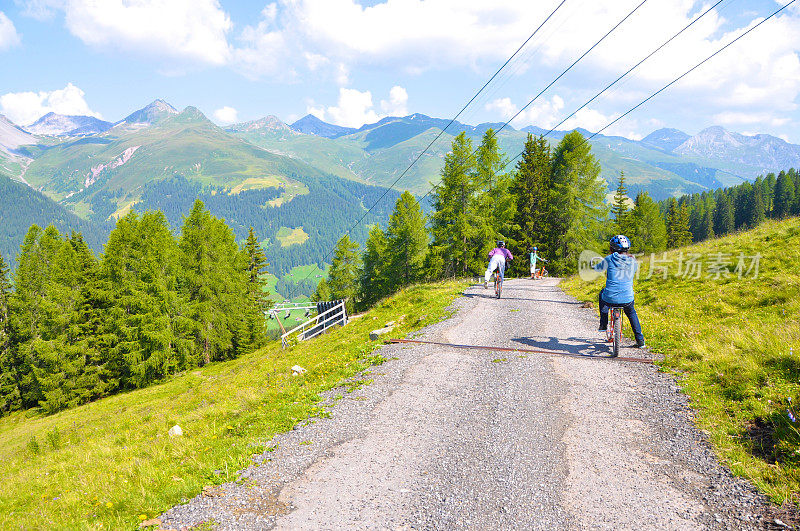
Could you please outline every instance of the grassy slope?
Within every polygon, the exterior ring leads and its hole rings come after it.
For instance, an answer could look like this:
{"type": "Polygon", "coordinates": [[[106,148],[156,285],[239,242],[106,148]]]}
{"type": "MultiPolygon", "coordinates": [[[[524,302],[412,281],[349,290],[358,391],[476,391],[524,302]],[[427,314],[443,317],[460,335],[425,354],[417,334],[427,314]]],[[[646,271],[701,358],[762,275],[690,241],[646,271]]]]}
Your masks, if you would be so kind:
{"type": "MultiPolygon", "coordinates": [[[[674,260],[668,280],[656,276],[647,280],[649,265],[646,260],[635,286],[637,308],[648,343],[652,349],[665,355],[664,367],[675,372],[697,411],[697,423],[707,432],[719,456],[736,474],[746,476],[775,501],[780,503],[800,493],[800,424],[790,421],[787,408],[797,417],[800,394],[800,218],[780,222],[768,221],[754,230],[706,242],[671,252],[668,256],[674,260]],[[747,276],[715,280],[704,277],[699,280],[675,278],[679,254],[700,253],[707,263],[718,253],[730,254],[735,268],[740,252],[749,257],[761,253],[758,277],[747,276]]],[[[602,282],[585,283],[576,277],[562,283],[563,289],[582,300],[595,301],[602,282]]]]}
{"type": "Polygon", "coordinates": [[[184,499],[198,494],[204,486],[236,480],[236,471],[251,464],[252,456],[269,448],[271,436],[304,421],[326,414],[318,405],[320,394],[383,359],[370,354],[379,343],[368,341],[368,332],[391,320],[405,318],[392,335],[398,338],[447,316],[446,306],[466,287],[462,282],[451,282],[413,287],[388,300],[344,328],[282,352],[277,344],[230,362],[212,364],[153,387],[112,397],[45,418],[18,413],[0,420],[0,528],[135,528],[139,520],[154,516],[184,499]],[[175,424],[182,426],[184,437],[169,438],[166,431],[175,424]],[[309,371],[298,378],[291,375],[291,367],[297,363],[309,371]]]}

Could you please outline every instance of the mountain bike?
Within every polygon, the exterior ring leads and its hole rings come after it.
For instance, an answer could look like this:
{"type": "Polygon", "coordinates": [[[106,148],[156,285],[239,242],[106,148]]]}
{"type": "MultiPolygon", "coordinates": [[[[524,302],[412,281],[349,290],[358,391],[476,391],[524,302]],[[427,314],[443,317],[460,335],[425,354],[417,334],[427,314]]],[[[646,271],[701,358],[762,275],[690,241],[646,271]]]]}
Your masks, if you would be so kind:
{"type": "Polygon", "coordinates": [[[534,280],[535,279],[541,279],[547,277],[549,274],[544,265],[539,269],[535,270],[534,280]]]}
{"type": "Polygon", "coordinates": [[[612,343],[612,357],[618,357],[621,341],[621,336],[622,320],[621,316],[622,312],[622,307],[616,306],[609,306],[609,321],[606,329],[607,341],[612,343]]]}
{"type": "Polygon", "coordinates": [[[498,269],[495,273],[495,277],[494,284],[496,296],[499,299],[501,296],[503,280],[503,277],[498,269]]]}

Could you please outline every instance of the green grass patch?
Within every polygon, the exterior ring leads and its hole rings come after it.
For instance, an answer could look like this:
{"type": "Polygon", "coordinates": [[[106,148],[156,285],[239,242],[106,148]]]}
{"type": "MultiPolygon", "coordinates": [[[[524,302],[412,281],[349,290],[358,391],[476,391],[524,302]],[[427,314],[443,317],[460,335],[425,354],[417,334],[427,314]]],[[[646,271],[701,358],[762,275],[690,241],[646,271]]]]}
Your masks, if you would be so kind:
{"type": "Polygon", "coordinates": [[[286,247],[297,244],[298,245],[303,244],[309,237],[302,227],[294,228],[280,227],[276,234],[276,238],[280,241],[282,247],[286,247]]]}
{"type": "MultiPolygon", "coordinates": [[[[781,222],[767,221],[754,230],[671,251],[666,257],[667,279],[660,268],[649,280],[650,259],[643,260],[640,276],[634,285],[637,309],[648,345],[665,356],[662,368],[673,372],[692,402],[699,427],[708,433],[719,457],[735,474],[748,477],[775,502],[796,501],[800,490],[800,424],[797,405],[800,397],[800,219],[795,218],[781,222]],[[700,279],[677,275],[679,261],[685,270],[691,255],[701,264],[700,279]],[[731,274],[716,274],[710,264],[726,262],[731,274]],[[759,254],[758,274],[754,279],[753,258],[759,254]],[[740,277],[735,271],[741,256],[744,274],[740,277]]],[[[589,283],[574,277],[562,282],[562,288],[580,300],[592,302],[596,308],[597,294],[604,284],[602,279],[589,283]]]]}
{"type": "Polygon", "coordinates": [[[461,281],[414,286],[383,302],[364,316],[317,339],[283,350],[277,343],[233,361],[212,364],[183,374],[163,384],[107,398],[47,417],[22,412],[0,419],[0,528],[45,529],[106,528],[136,528],[143,515],[150,519],[172,506],[201,492],[203,488],[237,479],[236,471],[251,465],[253,456],[275,448],[272,435],[289,430],[296,424],[326,415],[319,394],[344,383],[350,392],[370,382],[351,378],[379,360],[372,353],[382,342],[367,339],[375,324],[399,319],[403,315],[418,317],[398,326],[390,337],[400,337],[448,316],[446,308],[467,286],[461,281]],[[167,431],[176,424],[183,429],[182,437],[169,437],[167,431]],[[300,365],[308,370],[302,376],[292,376],[291,366],[300,365]]]}

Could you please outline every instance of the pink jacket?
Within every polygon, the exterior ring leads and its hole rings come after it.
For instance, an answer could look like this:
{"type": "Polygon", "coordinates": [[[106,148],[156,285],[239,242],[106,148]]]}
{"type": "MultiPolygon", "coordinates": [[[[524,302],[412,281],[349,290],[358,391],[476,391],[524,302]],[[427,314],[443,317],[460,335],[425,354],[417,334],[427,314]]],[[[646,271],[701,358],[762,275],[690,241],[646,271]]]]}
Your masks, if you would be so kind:
{"type": "Polygon", "coordinates": [[[509,260],[513,259],[513,256],[508,249],[504,248],[496,247],[489,252],[488,256],[490,258],[495,255],[499,254],[503,255],[505,260],[509,260]]]}

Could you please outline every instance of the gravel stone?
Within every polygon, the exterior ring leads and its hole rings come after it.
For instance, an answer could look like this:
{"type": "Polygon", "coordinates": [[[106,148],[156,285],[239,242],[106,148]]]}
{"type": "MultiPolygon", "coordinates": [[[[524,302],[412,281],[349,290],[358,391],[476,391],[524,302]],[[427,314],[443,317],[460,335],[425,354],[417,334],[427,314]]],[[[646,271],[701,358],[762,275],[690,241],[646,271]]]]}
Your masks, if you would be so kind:
{"type": "MultiPolygon", "coordinates": [[[[469,289],[454,304],[455,316],[413,335],[418,339],[450,343],[555,350],[570,356],[458,348],[420,344],[386,345],[379,353],[389,361],[368,371],[373,383],[350,392],[341,387],[325,394],[332,417],[302,424],[272,440],[277,449],[254,458],[255,465],[241,472],[240,481],[213,488],[161,515],[163,529],[186,529],[204,522],[215,522],[219,529],[631,529],[761,529],[779,526],[766,499],[749,484],[719,465],[704,435],[695,426],[688,402],[671,375],[659,372],[653,365],[608,359],[611,350],[598,330],[595,314],[557,288],[558,280],[506,280],[501,300],[478,285],[469,289]]],[[[621,357],[650,357],[627,339],[621,357]]]]}

